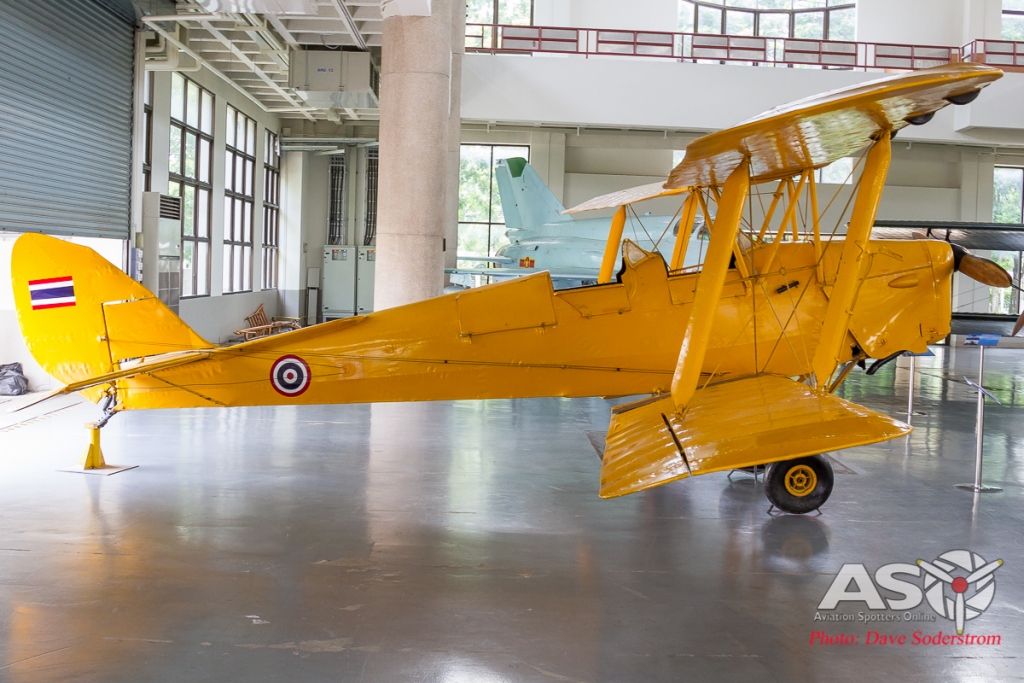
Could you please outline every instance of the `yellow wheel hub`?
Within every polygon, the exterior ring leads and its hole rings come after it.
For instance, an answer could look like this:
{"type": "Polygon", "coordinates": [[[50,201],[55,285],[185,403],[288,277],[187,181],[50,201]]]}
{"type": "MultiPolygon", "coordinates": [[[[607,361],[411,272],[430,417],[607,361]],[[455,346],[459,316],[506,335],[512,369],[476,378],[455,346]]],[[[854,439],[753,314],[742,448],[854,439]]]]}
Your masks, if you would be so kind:
{"type": "Polygon", "coordinates": [[[817,476],[813,469],[807,465],[797,465],[789,470],[786,474],[784,482],[786,490],[792,495],[798,497],[803,497],[808,495],[816,488],[818,480],[817,476]]]}

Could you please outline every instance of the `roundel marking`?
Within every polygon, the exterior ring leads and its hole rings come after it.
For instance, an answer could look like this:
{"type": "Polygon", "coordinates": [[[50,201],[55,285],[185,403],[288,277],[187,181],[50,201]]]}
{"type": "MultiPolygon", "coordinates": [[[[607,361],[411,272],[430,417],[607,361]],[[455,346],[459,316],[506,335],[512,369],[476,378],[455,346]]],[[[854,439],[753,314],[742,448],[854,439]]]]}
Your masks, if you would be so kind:
{"type": "Polygon", "coordinates": [[[271,384],[277,392],[287,397],[295,397],[301,395],[310,386],[311,374],[308,364],[298,356],[292,355],[285,355],[276,360],[272,366],[270,374],[271,384]]]}

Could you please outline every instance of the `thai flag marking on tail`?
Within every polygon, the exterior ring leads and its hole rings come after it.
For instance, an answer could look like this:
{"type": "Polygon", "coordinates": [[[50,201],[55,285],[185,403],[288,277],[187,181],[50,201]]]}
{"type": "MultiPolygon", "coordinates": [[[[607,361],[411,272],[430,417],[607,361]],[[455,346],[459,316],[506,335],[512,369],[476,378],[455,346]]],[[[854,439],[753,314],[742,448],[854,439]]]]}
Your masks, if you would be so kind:
{"type": "Polygon", "coordinates": [[[32,309],[37,310],[72,306],[76,305],[73,280],[71,276],[33,280],[29,280],[28,285],[32,309]]]}

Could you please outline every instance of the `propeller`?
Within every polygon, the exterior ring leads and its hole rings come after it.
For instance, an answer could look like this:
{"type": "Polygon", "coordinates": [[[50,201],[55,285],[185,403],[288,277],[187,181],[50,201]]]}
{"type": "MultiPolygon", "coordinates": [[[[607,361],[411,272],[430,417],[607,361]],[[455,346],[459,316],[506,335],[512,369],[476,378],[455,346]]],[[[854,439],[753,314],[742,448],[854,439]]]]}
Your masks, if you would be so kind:
{"type": "MultiPolygon", "coordinates": [[[[960,245],[947,241],[952,248],[954,259],[954,270],[962,273],[980,283],[991,287],[1002,288],[1013,286],[1012,276],[1004,269],[995,262],[989,259],[976,256],[960,245]]],[[[925,232],[915,231],[910,234],[914,240],[936,239],[925,232]]]]}
{"type": "Polygon", "coordinates": [[[1013,282],[1010,274],[1004,269],[992,260],[973,255],[967,249],[956,244],[950,243],[954,256],[954,269],[964,274],[978,282],[992,287],[1003,288],[1012,286],[1013,282]]]}
{"type": "MultiPolygon", "coordinates": [[[[965,248],[949,241],[954,257],[954,270],[960,272],[978,282],[985,285],[998,288],[1013,287],[1021,291],[1024,290],[1014,284],[1012,277],[1009,273],[995,262],[989,259],[973,255],[965,248]]],[[[1011,336],[1015,336],[1024,326],[1024,312],[1022,312],[1015,323],[1011,336]]],[[[914,239],[927,239],[931,238],[928,234],[916,231],[911,233],[914,239]]]]}

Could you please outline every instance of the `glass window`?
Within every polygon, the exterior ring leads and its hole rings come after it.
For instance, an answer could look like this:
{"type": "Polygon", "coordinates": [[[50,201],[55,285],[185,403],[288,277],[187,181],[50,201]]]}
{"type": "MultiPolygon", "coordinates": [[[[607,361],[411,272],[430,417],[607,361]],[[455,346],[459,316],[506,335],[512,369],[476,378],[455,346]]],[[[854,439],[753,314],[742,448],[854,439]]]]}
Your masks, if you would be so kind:
{"type": "Polygon", "coordinates": [[[1024,0],[1003,0],[1002,5],[1002,19],[1001,38],[1005,40],[1020,41],[1024,41],[1024,0]]]}
{"type": "Polygon", "coordinates": [[[854,40],[856,7],[854,0],[678,0],[678,25],[680,31],[746,36],[753,35],[777,38],[788,38],[854,40]]]}
{"type": "Polygon", "coordinates": [[[827,27],[828,39],[832,40],[851,41],[855,41],[855,33],[856,11],[854,7],[843,9],[835,9],[828,12],[827,20],[828,22],[827,27]]]}
{"type": "Polygon", "coordinates": [[[824,39],[824,12],[800,12],[794,14],[793,37],[798,38],[811,39],[815,39],[819,40],[824,39]]]}
{"type": "Polygon", "coordinates": [[[694,32],[695,8],[694,1],[686,0],[678,0],[678,31],[688,33],[694,32]]]}
{"type": "MultiPolygon", "coordinates": [[[[493,256],[496,251],[509,243],[505,235],[503,213],[494,170],[499,160],[517,157],[529,160],[530,147],[525,146],[483,145],[465,144],[461,146],[460,170],[458,250],[459,256],[493,256]]],[[[487,267],[487,262],[480,262],[477,267],[487,267]]]]}
{"type": "Polygon", "coordinates": [[[276,289],[279,285],[280,210],[280,151],[278,135],[267,129],[265,137],[264,162],[263,230],[262,253],[261,284],[262,289],[276,289]]]}
{"type": "Polygon", "coordinates": [[[225,192],[223,293],[232,293],[252,290],[251,264],[253,245],[253,221],[254,191],[252,176],[255,160],[255,121],[229,105],[227,109],[227,129],[233,133],[228,135],[225,148],[225,192]]]}
{"type": "Polygon", "coordinates": [[[478,24],[533,25],[533,0],[466,0],[467,24],[478,24]]]}
{"type": "Polygon", "coordinates": [[[729,10],[726,13],[726,29],[725,33],[728,35],[751,36],[754,34],[754,20],[755,14],[752,12],[729,10]]]}
{"type": "Polygon", "coordinates": [[[363,242],[364,246],[369,246],[374,243],[376,234],[377,214],[378,181],[379,171],[379,151],[378,147],[367,148],[366,163],[366,186],[364,204],[364,231],[363,242]]]}
{"type": "Polygon", "coordinates": [[[143,82],[143,123],[142,127],[143,173],[143,191],[151,191],[152,148],[153,112],[153,103],[152,103],[155,73],[151,71],[146,73],[143,82]]]}
{"type": "Polygon", "coordinates": [[[722,9],[698,4],[697,27],[697,33],[709,33],[718,34],[722,33],[722,9]]]}
{"type": "Polygon", "coordinates": [[[1013,167],[996,167],[994,175],[993,221],[998,223],[1022,224],[1022,219],[1022,188],[1024,188],[1024,169],[1013,167]]]}
{"type": "Polygon", "coordinates": [[[171,114],[169,140],[169,176],[168,193],[183,197],[184,213],[182,224],[182,297],[209,296],[209,236],[212,184],[212,158],[210,154],[213,144],[213,117],[214,97],[211,93],[181,74],[173,73],[171,79],[171,114]]]}
{"type": "MultiPolygon", "coordinates": [[[[993,221],[997,223],[1020,224],[1024,221],[1024,167],[998,167],[994,168],[993,221]]],[[[1022,300],[1018,289],[1010,288],[1001,289],[989,288],[989,312],[1018,315],[1022,309],[1022,300]]],[[[1012,274],[1014,282],[1019,288],[1022,284],[1021,279],[1022,253],[1018,251],[992,251],[990,257],[997,263],[1012,274]]]]}

